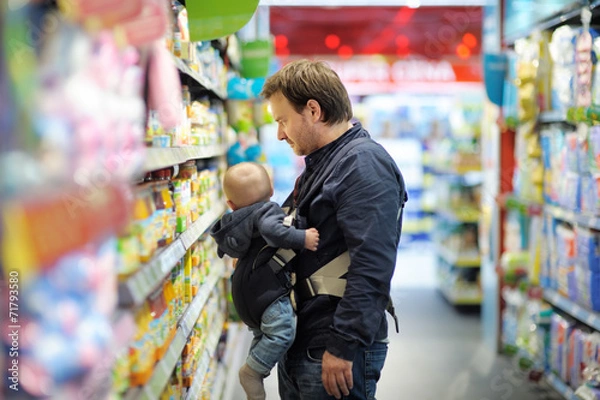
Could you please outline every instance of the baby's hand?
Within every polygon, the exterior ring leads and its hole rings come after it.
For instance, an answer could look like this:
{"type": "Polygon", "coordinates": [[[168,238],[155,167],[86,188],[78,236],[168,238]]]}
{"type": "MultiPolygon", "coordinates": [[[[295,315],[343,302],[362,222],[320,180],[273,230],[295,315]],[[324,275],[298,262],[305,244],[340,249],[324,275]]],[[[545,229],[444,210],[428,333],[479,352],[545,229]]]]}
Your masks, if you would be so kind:
{"type": "Polygon", "coordinates": [[[309,250],[316,251],[319,243],[319,235],[318,231],[314,228],[310,228],[305,231],[305,248],[309,250]]]}

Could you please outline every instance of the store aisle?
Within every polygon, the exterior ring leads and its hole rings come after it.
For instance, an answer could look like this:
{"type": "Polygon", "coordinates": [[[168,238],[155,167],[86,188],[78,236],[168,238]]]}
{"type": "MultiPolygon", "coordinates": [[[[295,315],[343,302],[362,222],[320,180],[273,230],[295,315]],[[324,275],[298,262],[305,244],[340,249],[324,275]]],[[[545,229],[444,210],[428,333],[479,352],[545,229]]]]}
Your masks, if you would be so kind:
{"type": "MultiPolygon", "coordinates": [[[[457,309],[449,305],[435,288],[435,259],[433,248],[428,244],[417,243],[399,251],[397,269],[392,284],[392,293],[399,315],[401,334],[390,333],[390,350],[377,393],[378,400],[518,400],[543,399],[560,400],[560,396],[547,386],[527,383],[524,375],[517,370],[510,359],[496,355],[482,344],[480,336],[480,320],[478,312],[457,309]]],[[[266,379],[267,399],[278,399],[276,373],[266,379]]],[[[236,389],[233,400],[244,399],[241,388],[236,389]]]]}

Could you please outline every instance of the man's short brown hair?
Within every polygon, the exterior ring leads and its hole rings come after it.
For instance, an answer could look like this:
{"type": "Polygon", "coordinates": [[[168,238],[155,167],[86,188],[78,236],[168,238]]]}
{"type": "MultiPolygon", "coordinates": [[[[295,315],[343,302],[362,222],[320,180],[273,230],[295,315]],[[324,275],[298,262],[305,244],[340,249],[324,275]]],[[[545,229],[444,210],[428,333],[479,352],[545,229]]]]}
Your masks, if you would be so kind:
{"type": "Polygon", "coordinates": [[[351,103],[347,91],[336,72],[331,69],[324,61],[313,61],[304,59],[292,62],[286,65],[280,70],[266,80],[261,94],[264,98],[268,99],[277,92],[281,92],[298,113],[302,112],[310,99],[317,100],[323,112],[322,121],[328,125],[333,125],[351,120],[353,116],[351,103]]]}

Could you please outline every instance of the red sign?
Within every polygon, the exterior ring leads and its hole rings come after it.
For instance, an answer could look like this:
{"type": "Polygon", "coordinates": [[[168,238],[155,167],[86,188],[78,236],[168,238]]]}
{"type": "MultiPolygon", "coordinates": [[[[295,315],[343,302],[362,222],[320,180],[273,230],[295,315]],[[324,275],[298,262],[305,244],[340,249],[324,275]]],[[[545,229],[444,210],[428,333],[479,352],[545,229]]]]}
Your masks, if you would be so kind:
{"type": "MultiPolygon", "coordinates": [[[[326,61],[340,77],[351,94],[369,94],[391,92],[410,87],[421,90],[434,91],[441,88],[440,84],[472,84],[480,85],[482,81],[481,65],[479,61],[446,60],[448,59],[435,60],[420,58],[400,58],[380,56],[357,56],[347,59],[328,57],[311,57],[311,59],[326,61]]],[[[289,62],[300,57],[288,57],[281,60],[285,63],[289,62]]]]}

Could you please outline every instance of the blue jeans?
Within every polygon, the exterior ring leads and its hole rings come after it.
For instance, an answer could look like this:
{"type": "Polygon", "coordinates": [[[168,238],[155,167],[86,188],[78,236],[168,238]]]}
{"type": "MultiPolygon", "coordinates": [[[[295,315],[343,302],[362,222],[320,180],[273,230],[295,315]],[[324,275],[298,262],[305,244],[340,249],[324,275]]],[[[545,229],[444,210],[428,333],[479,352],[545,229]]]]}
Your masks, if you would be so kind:
{"type": "Polygon", "coordinates": [[[289,296],[284,296],[270,305],[264,312],[261,318],[261,322],[260,329],[250,329],[254,335],[246,362],[250,368],[263,375],[267,376],[276,364],[291,346],[295,338],[296,324],[295,314],[291,304],[289,296]]]}
{"type": "MultiPolygon", "coordinates": [[[[308,348],[304,352],[294,353],[288,353],[279,364],[278,369],[279,393],[282,400],[330,400],[335,398],[328,395],[323,385],[321,375],[321,365],[324,348],[308,348]]],[[[376,385],[379,379],[386,359],[388,344],[381,342],[375,342],[367,349],[359,350],[353,362],[353,388],[348,396],[344,396],[343,399],[358,400],[375,400],[376,385]]]]}

